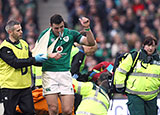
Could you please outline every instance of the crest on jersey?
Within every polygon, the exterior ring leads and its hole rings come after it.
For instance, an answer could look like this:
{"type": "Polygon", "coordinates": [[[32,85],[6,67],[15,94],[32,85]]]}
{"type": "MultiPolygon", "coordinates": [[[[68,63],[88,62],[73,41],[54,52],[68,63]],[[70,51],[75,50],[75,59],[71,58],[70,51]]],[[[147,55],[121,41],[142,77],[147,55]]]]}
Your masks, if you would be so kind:
{"type": "Polygon", "coordinates": [[[63,51],[63,47],[62,46],[58,46],[56,49],[57,52],[61,53],[63,51]]]}
{"type": "Polygon", "coordinates": [[[69,40],[69,38],[70,37],[66,36],[62,39],[66,42],[70,41],[69,40]]]}

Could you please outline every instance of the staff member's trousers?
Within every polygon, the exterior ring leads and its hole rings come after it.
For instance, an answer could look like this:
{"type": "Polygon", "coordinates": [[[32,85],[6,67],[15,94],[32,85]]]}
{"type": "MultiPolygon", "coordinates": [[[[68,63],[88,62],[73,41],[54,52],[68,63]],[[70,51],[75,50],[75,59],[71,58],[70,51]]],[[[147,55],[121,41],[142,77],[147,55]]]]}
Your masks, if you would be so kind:
{"type": "Polygon", "coordinates": [[[158,115],[158,110],[157,101],[157,97],[152,100],[148,101],[143,100],[143,99],[136,95],[132,94],[127,94],[128,98],[128,100],[127,104],[130,114],[131,115],[158,115]]]}
{"type": "Polygon", "coordinates": [[[1,90],[2,96],[2,97],[4,105],[4,115],[16,115],[16,107],[18,104],[20,108],[24,114],[25,115],[33,115],[35,114],[34,105],[33,101],[32,92],[30,88],[20,89],[10,89],[4,88],[1,90]]]}

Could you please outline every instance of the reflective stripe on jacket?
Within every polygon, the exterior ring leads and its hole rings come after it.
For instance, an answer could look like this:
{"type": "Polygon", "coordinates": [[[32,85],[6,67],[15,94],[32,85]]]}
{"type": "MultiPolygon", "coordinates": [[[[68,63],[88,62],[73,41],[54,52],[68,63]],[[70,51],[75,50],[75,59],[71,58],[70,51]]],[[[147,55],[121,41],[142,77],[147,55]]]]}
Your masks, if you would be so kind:
{"type": "Polygon", "coordinates": [[[42,86],[42,67],[36,66],[32,66],[32,71],[35,78],[35,86],[42,86]]]}

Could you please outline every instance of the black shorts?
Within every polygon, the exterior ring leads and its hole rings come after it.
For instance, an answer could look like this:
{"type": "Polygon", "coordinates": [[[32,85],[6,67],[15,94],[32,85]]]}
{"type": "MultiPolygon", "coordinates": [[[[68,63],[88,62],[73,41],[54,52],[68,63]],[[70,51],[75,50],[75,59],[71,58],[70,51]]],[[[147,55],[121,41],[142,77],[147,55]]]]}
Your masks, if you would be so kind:
{"type": "Polygon", "coordinates": [[[4,102],[4,115],[16,115],[16,108],[18,104],[20,108],[23,113],[27,115],[34,115],[35,113],[33,99],[32,94],[32,90],[30,88],[20,89],[10,89],[5,88],[1,89],[3,104],[4,102]]]}

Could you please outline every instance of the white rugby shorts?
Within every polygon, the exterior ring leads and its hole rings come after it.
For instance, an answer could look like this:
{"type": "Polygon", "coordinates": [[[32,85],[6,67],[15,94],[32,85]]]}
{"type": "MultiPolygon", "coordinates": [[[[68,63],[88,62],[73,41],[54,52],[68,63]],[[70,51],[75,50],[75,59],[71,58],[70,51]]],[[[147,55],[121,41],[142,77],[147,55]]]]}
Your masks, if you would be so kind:
{"type": "Polygon", "coordinates": [[[43,91],[43,95],[53,94],[57,94],[58,93],[59,95],[63,95],[74,94],[74,92],[72,84],[72,77],[70,71],[60,72],[50,72],[46,71],[42,73],[42,83],[43,91]]]}

